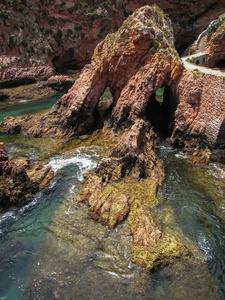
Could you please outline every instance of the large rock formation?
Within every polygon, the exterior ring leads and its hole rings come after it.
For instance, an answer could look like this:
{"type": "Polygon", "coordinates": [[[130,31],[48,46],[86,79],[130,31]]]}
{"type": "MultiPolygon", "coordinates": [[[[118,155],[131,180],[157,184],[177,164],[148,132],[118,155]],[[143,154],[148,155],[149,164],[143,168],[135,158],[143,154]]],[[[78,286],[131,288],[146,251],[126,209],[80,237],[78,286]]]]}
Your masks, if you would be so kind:
{"type": "Polygon", "coordinates": [[[43,167],[39,164],[35,165],[32,169],[29,169],[29,160],[23,158],[14,160],[9,159],[4,144],[0,142],[0,209],[5,209],[14,206],[21,206],[32,200],[32,195],[47,186],[52,178],[54,174],[50,167],[43,167]]]}
{"type": "MultiPolygon", "coordinates": [[[[114,34],[108,35],[104,41],[99,44],[94,53],[91,64],[85,66],[80,77],[66,95],[63,96],[53,107],[50,112],[42,116],[27,116],[20,118],[6,118],[3,125],[7,127],[11,133],[25,132],[31,135],[41,137],[51,135],[58,137],[66,136],[70,137],[79,134],[88,130],[93,130],[94,126],[99,122],[98,105],[99,99],[107,87],[109,87],[113,97],[113,107],[110,122],[115,129],[123,126],[127,126],[139,118],[149,119],[153,118],[154,124],[154,114],[151,114],[151,104],[157,102],[154,98],[154,93],[172,79],[177,77],[183,66],[175,49],[173,35],[170,21],[156,5],[152,8],[146,6],[136,12],[126,20],[120,29],[114,34]]],[[[169,99],[163,106],[169,109],[168,104],[173,100],[169,99]]]]}
{"type": "Polygon", "coordinates": [[[116,31],[128,15],[137,8],[147,4],[151,5],[155,3],[171,17],[175,34],[177,48],[183,49],[194,40],[207,24],[220,15],[223,11],[223,0],[192,1],[188,0],[177,1],[167,0],[158,0],[118,1],[114,0],[105,2],[89,0],[88,2],[72,1],[66,1],[58,2],[55,0],[48,0],[44,1],[38,0],[9,1],[3,0],[1,5],[0,26],[0,48],[1,52],[0,63],[0,86],[5,86],[8,84],[21,84],[34,81],[47,76],[51,76],[54,69],[58,72],[63,72],[70,69],[78,69],[89,63],[94,50],[96,46],[108,33],[112,33],[116,31]]]}
{"type": "Polygon", "coordinates": [[[130,126],[139,118],[150,121],[158,135],[164,137],[170,136],[174,129],[173,138],[174,144],[191,148],[199,147],[204,149],[207,147],[224,146],[224,135],[223,131],[224,115],[224,78],[196,70],[186,70],[174,47],[174,40],[170,20],[155,5],[152,9],[145,7],[137,11],[125,21],[121,28],[114,34],[109,35],[96,48],[90,65],[86,65],[80,77],[66,95],[62,97],[48,113],[42,116],[14,118],[6,118],[3,124],[12,133],[25,132],[36,137],[40,137],[52,135],[58,137],[66,136],[70,137],[94,129],[99,122],[98,101],[105,89],[109,87],[113,97],[113,103],[111,108],[110,125],[116,130],[130,126]],[[160,87],[164,87],[164,99],[161,105],[156,99],[155,94],[160,87]]]}
{"type": "Polygon", "coordinates": [[[154,142],[157,134],[165,139],[172,134],[174,144],[188,148],[195,152],[195,156],[205,161],[208,157],[207,147],[216,145],[223,120],[225,94],[223,78],[217,77],[212,81],[212,75],[204,74],[191,70],[186,70],[175,49],[171,23],[168,17],[156,6],[151,7],[146,6],[136,11],[125,21],[119,30],[114,34],[109,35],[96,48],[90,65],[85,66],[80,77],[66,95],[61,98],[48,113],[41,116],[26,116],[19,118],[6,118],[2,124],[12,133],[24,132],[37,137],[49,136],[62,137],[71,137],[94,129],[99,122],[98,102],[105,89],[109,87],[113,97],[113,102],[110,110],[111,114],[106,115],[109,125],[120,137],[111,154],[108,158],[101,160],[97,168],[86,173],[81,198],[89,204],[90,212],[94,219],[112,227],[126,219],[129,223],[133,237],[132,259],[150,270],[161,264],[167,264],[175,259],[191,255],[187,248],[172,236],[161,231],[156,224],[152,212],[158,202],[156,194],[163,181],[163,173],[162,166],[154,152],[154,142]],[[164,88],[164,95],[161,103],[157,99],[157,92],[159,88],[164,88]]]}

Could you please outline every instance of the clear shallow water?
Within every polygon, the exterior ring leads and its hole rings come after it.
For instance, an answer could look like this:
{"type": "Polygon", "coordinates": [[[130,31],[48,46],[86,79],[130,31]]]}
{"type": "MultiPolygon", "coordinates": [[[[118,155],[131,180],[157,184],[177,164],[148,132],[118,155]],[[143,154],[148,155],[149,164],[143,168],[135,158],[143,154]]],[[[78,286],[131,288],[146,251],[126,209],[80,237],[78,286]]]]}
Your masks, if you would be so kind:
{"type": "Polygon", "coordinates": [[[84,147],[80,139],[76,144],[76,148],[71,147],[72,140],[67,145],[61,142],[54,145],[63,151],[57,154],[45,149],[49,141],[34,140],[28,137],[18,136],[10,136],[3,134],[0,139],[5,141],[7,149],[11,156],[18,156],[23,152],[25,157],[37,161],[44,156],[47,162],[55,171],[56,175],[50,187],[38,194],[32,202],[23,208],[0,214],[0,299],[97,299],[154,299],[158,300],[191,299],[224,299],[224,250],[225,220],[224,213],[225,207],[224,184],[225,170],[223,165],[215,164],[205,167],[194,166],[182,154],[165,144],[159,146],[159,154],[165,165],[166,176],[164,188],[160,193],[161,202],[156,212],[159,225],[173,234],[185,240],[187,244],[192,244],[193,251],[198,259],[168,267],[163,268],[149,276],[139,267],[130,262],[129,248],[132,241],[129,229],[125,223],[111,230],[95,222],[89,217],[87,205],[77,203],[83,171],[94,167],[99,159],[106,153],[104,148],[97,146],[84,147]]]}
{"type": "Polygon", "coordinates": [[[222,299],[225,299],[225,175],[225,167],[221,164],[211,164],[208,166],[197,166],[192,164],[187,157],[168,146],[160,146],[160,156],[164,163],[166,172],[166,177],[163,198],[162,210],[168,207],[173,208],[176,223],[182,231],[185,236],[195,244],[203,255],[213,279],[218,287],[219,294],[222,299]]]}
{"type": "Polygon", "coordinates": [[[99,156],[98,152],[98,148],[90,147],[83,156],[80,149],[68,154],[69,158],[64,155],[54,157],[49,162],[56,174],[51,186],[44,191],[38,194],[32,202],[26,206],[20,209],[5,213],[0,214],[0,236],[1,252],[0,256],[1,260],[0,265],[0,298],[13,299],[20,299],[23,293],[25,279],[26,279],[28,267],[30,263],[30,259],[34,254],[49,228],[47,228],[54,212],[61,203],[66,199],[70,198],[79,187],[83,172],[89,168],[93,168],[96,164],[99,156]]]}
{"type": "Polygon", "coordinates": [[[34,99],[14,100],[8,101],[4,101],[0,102],[0,121],[3,121],[6,116],[12,116],[14,117],[27,114],[34,114],[34,113],[46,110],[50,108],[56,103],[58,99],[60,99],[63,94],[62,93],[58,93],[58,94],[54,96],[36,100],[34,99]]]}

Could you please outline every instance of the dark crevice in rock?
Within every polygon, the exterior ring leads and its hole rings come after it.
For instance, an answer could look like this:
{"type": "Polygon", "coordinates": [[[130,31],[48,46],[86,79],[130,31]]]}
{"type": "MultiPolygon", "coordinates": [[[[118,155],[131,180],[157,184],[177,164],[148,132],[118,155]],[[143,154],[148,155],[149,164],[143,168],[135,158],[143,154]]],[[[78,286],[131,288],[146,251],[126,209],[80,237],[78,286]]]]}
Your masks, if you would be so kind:
{"type": "Polygon", "coordinates": [[[81,62],[76,62],[75,60],[68,57],[66,56],[68,55],[63,55],[61,56],[56,56],[52,59],[52,63],[55,69],[55,71],[61,74],[65,74],[66,73],[70,70],[76,70],[80,71],[84,65],[85,64],[81,64],[81,62]]]}
{"type": "Polygon", "coordinates": [[[171,89],[167,86],[165,86],[164,89],[163,95],[159,96],[156,93],[152,95],[151,96],[148,102],[146,110],[146,114],[147,118],[153,126],[155,131],[160,138],[165,139],[168,137],[171,137],[175,124],[175,111],[177,107],[177,102],[175,98],[172,93],[171,89]]]}
{"type": "Polygon", "coordinates": [[[225,148],[225,119],[224,119],[220,127],[220,130],[219,130],[216,142],[218,148],[225,148]]]}
{"type": "Polygon", "coordinates": [[[214,67],[217,68],[225,70],[225,59],[217,61],[214,67]]]}

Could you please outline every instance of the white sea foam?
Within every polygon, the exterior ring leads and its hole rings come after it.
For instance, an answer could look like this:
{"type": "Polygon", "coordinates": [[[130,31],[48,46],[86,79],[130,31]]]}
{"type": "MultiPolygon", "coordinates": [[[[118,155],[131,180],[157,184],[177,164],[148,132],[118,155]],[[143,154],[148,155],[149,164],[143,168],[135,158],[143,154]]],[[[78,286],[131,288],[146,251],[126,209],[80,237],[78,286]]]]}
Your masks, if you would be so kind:
{"type": "Polygon", "coordinates": [[[95,159],[99,156],[96,152],[94,148],[86,148],[87,151],[88,149],[88,154],[86,153],[83,154],[83,147],[81,147],[77,149],[75,153],[71,153],[70,152],[69,157],[62,156],[57,156],[50,160],[50,162],[46,165],[51,167],[54,172],[56,173],[61,169],[68,166],[77,166],[79,170],[78,175],[77,173],[78,180],[82,180],[83,178],[83,174],[86,170],[94,168],[97,164],[97,159],[95,159]]]}
{"type": "Polygon", "coordinates": [[[208,173],[216,178],[223,179],[221,178],[225,178],[225,170],[224,170],[216,164],[212,163],[210,165],[209,163],[209,168],[208,173]]]}
{"type": "Polygon", "coordinates": [[[0,225],[6,221],[6,220],[11,219],[16,219],[17,217],[16,218],[15,213],[13,210],[12,212],[8,212],[4,213],[0,216],[0,225]]]}
{"type": "Polygon", "coordinates": [[[48,167],[49,165],[56,174],[60,169],[61,169],[70,165],[74,165],[78,167],[79,168],[78,179],[81,180],[83,179],[83,174],[86,170],[94,168],[96,166],[96,162],[88,155],[82,155],[80,154],[70,158],[60,158],[60,157],[52,159],[47,165],[48,167]]]}
{"type": "Polygon", "coordinates": [[[175,153],[175,157],[181,159],[187,159],[188,157],[188,156],[181,152],[180,152],[176,154],[175,153]]]}
{"type": "Polygon", "coordinates": [[[199,248],[203,251],[206,262],[207,261],[212,259],[212,249],[210,243],[206,238],[207,237],[202,236],[202,238],[198,240],[198,244],[199,248]]]}
{"type": "Polygon", "coordinates": [[[25,100],[20,100],[19,103],[25,103],[30,101],[31,100],[23,99],[25,100]]]}

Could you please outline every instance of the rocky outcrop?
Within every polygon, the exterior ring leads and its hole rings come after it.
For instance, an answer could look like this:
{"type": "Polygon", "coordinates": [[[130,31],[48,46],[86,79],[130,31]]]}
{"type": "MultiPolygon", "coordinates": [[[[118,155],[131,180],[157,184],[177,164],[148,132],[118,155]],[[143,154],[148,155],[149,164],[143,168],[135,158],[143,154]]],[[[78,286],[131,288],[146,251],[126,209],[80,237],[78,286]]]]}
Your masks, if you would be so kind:
{"type": "Polygon", "coordinates": [[[47,81],[47,85],[53,89],[57,91],[64,92],[66,92],[71,88],[75,81],[72,77],[63,75],[54,75],[56,76],[51,76],[47,81]]]}
{"type": "Polygon", "coordinates": [[[161,231],[154,221],[153,212],[158,203],[157,194],[157,190],[161,187],[164,176],[162,165],[154,151],[154,147],[156,136],[151,128],[149,123],[137,118],[134,124],[119,140],[109,157],[101,160],[97,167],[93,170],[85,172],[83,186],[81,194],[81,200],[88,202],[90,213],[94,220],[98,221],[112,228],[117,224],[126,220],[130,227],[133,238],[133,245],[130,251],[132,260],[148,270],[152,270],[162,265],[166,265],[173,262],[178,259],[190,257],[190,251],[180,242],[176,240],[173,236],[161,231]]]}
{"type": "Polygon", "coordinates": [[[212,21],[207,27],[199,36],[197,40],[190,48],[187,53],[190,57],[190,61],[195,64],[211,68],[225,69],[225,53],[224,49],[225,43],[225,13],[218,18],[212,21]],[[200,54],[203,58],[195,57],[197,53],[201,53],[200,54]],[[193,54],[193,59],[192,57],[193,54]]]}
{"type": "Polygon", "coordinates": [[[206,50],[205,49],[207,59],[206,66],[213,68],[213,67],[217,67],[222,69],[223,71],[225,68],[225,16],[223,20],[224,23],[218,27],[218,29],[212,35],[209,40],[206,50]]]}
{"type": "Polygon", "coordinates": [[[8,127],[9,132],[13,133],[24,132],[37,137],[48,136],[62,137],[66,136],[70,137],[95,128],[99,122],[98,102],[105,89],[109,87],[113,97],[113,101],[109,123],[114,130],[119,131],[131,126],[140,118],[151,123],[157,133],[165,138],[173,133],[172,141],[174,145],[189,148],[193,153],[193,149],[206,149],[205,153],[208,158],[207,146],[211,148],[219,146],[223,148],[224,100],[224,82],[223,78],[195,70],[186,70],[173,45],[174,40],[170,20],[155,6],[151,8],[147,6],[137,11],[125,21],[121,28],[114,34],[108,35],[106,39],[98,45],[94,53],[91,64],[85,67],[80,77],[66,95],[63,96],[47,114],[40,116],[27,116],[19,118],[6,118],[2,125],[8,127]],[[161,105],[156,99],[155,93],[162,87],[164,88],[164,99],[161,105]]]}
{"type": "Polygon", "coordinates": [[[52,178],[54,174],[50,167],[42,167],[40,164],[36,165],[31,169],[29,169],[29,160],[23,158],[14,160],[9,159],[4,144],[0,142],[0,209],[5,209],[14,206],[21,206],[32,200],[32,195],[47,186],[52,178]]]}
{"type": "Polygon", "coordinates": [[[179,103],[175,115],[175,128],[172,137],[172,141],[175,146],[182,147],[187,150],[196,157],[193,157],[194,161],[198,162],[198,157],[200,158],[199,162],[208,162],[211,150],[217,147],[224,148],[224,123],[225,101],[225,97],[224,80],[220,76],[216,76],[204,73],[196,69],[194,70],[184,70],[178,82],[172,88],[176,96],[179,97],[179,103]]]}
{"type": "Polygon", "coordinates": [[[19,66],[14,66],[16,67],[5,68],[1,68],[0,71],[0,88],[9,87],[27,84],[33,83],[37,81],[38,80],[45,80],[55,73],[53,68],[49,66],[45,66],[31,67],[32,66],[22,68],[19,66]]]}
{"type": "Polygon", "coordinates": [[[107,116],[108,126],[121,137],[113,148],[110,156],[100,161],[96,169],[86,172],[80,199],[87,202],[93,219],[103,223],[110,227],[126,220],[129,224],[133,238],[133,246],[131,250],[132,260],[150,270],[160,265],[165,265],[177,259],[189,257],[190,253],[188,249],[174,237],[163,231],[158,227],[154,219],[153,212],[158,202],[157,191],[162,184],[164,173],[161,164],[154,151],[154,147],[156,136],[162,134],[166,137],[172,133],[173,144],[191,149],[196,152],[196,158],[202,157],[202,161],[208,154],[207,145],[215,145],[221,124],[219,120],[224,109],[223,104],[224,98],[223,79],[218,78],[212,83],[211,75],[203,74],[190,70],[186,70],[175,49],[172,29],[170,19],[156,6],[145,6],[137,11],[125,21],[121,28],[114,34],[109,35],[96,48],[90,65],[85,66],[80,77],[68,92],[53,107],[49,113],[39,116],[26,116],[19,118],[6,118],[2,124],[12,133],[24,132],[37,137],[47,136],[51,135],[57,137],[71,137],[95,128],[99,121],[98,102],[105,89],[109,87],[113,97],[113,102],[110,109],[111,114],[107,116]],[[162,102],[158,102],[156,94],[159,88],[164,88],[164,94],[162,102]],[[212,118],[215,112],[216,119],[212,118]]]}

